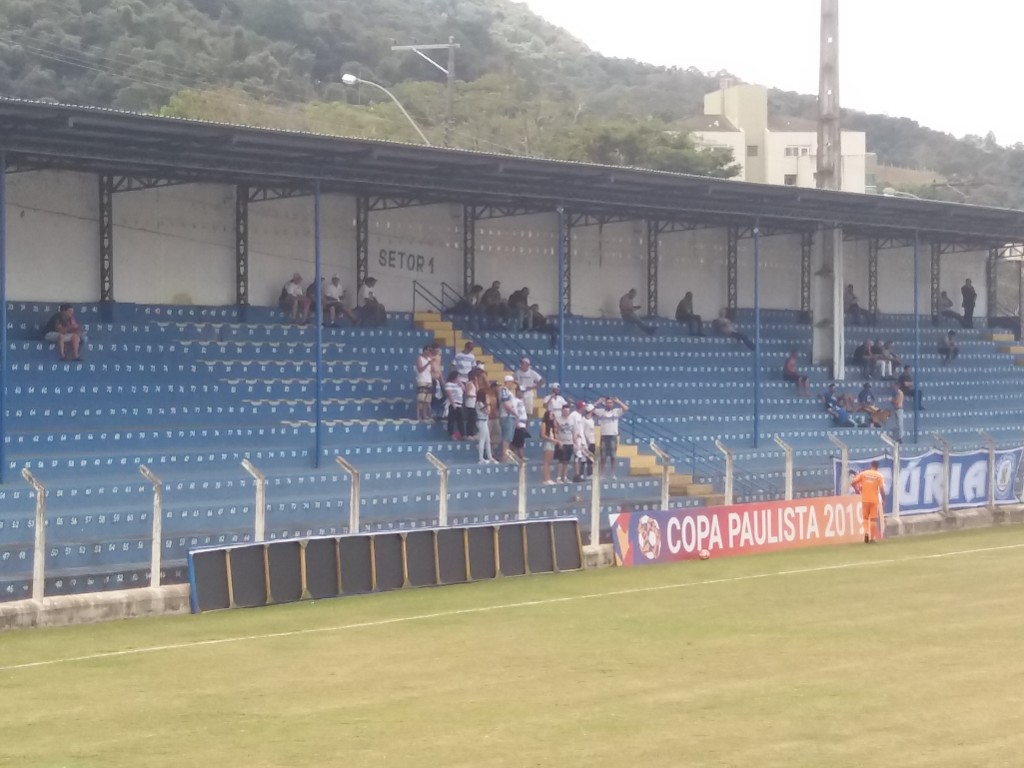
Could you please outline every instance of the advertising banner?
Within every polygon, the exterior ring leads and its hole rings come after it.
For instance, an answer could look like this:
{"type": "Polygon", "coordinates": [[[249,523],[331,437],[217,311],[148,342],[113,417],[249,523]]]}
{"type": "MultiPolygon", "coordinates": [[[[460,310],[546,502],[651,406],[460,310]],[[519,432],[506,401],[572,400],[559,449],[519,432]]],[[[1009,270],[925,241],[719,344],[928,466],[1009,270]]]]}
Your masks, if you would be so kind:
{"type": "MultiPolygon", "coordinates": [[[[931,449],[923,454],[912,457],[900,457],[900,515],[912,515],[936,512],[942,508],[943,490],[943,456],[941,450],[931,449]]],[[[988,453],[985,449],[965,452],[951,452],[949,474],[949,505],[951,509],[985,506],[988,502],[989,488],[988,453]]],[[[999,505],[1020,503],[1019,486],[1017,480],[1024,448],[996,450],[995,503],[999,505]]],[[[886,514],[892,514],[892,488],[893,462],[891,456],[878,456],[849,462],[850,476],[867,468],[872,460],[879,460],[881,472],[885,478],[886,514]]],[[[839,458],[833,458],[834,490],[837,494],[849,492],[849,477],[845,482],[845,487],[841,487],[841,466],[839,458]]]]}
{"type": "MultiPolygon", "coordinates": [[[[616,564],[620,566],[644,565],[700,558],[702,549],[711,557],[767,552],[796,548],[857,542],[863,540],[863,526],[860,499],[854,496],[764,502],[718,507],[707,507],[640,513],[624,511],[610,516],[616,564]]],[[[882,533],[876,528],[873,535],[879,539],[882,533]]]]}

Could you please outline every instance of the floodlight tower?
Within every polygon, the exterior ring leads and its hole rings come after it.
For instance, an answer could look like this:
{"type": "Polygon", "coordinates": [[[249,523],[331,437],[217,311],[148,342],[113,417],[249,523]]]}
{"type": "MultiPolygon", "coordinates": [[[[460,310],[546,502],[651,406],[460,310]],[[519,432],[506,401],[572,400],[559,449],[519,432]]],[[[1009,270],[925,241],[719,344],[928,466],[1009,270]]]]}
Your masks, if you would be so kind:
{"type": "Polygon", "coordinates": [[[838,0],[822,0],[821,5],[818,121],[817,187],[823,189],[838,190],[842,188],[842,168],[839,84],[839,43],[838,0]]]}

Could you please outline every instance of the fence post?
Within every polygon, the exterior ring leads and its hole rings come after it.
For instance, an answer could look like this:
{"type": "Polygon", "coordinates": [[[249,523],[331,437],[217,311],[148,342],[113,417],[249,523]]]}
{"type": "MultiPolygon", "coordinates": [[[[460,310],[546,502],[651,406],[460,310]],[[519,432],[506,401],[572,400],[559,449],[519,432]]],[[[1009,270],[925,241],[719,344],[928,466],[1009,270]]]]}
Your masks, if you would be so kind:
{"type": "MultiPolygon", "coordinates": [[[[900,496],[899,492],[900,484],[900,443],[892,439],[888,434],[883,433],[879,437],[892,449],[893,455],[893,467],[891,493],[892,499],[892,516],[897,525],[897,529],[901,534],[903,531],[903,526],[900,514],[900,496]]],[[[881,516],[883,536],[885,528],[885,516],[883,512],[881,516]]]]}
{"type": "Polygon", "coordinates": [[[598,458],[588,453],[588,458],[593,462],[593,473],[591,479],[591,506],[590,537],[589,542],[591,547],[597,547],[600,542],[600,524],[601,502],[600,475],[600,468],[598,458]]]}
{"type": "Polygon", "coordinates": [[[673,471],[673,467],[670,456],[657,445],[654,440],[650,440],[650,448],[662,462],[661,496],[660,503],[661,510],[668,510],[670,502],[670,475],[673,471]]]}
{"type": "Polygon", "coordinates": [[[793,448],[776,435],[773,440],[785,451],[785,500],[792,500],[794,492],[794,459],[793,457],[794,453],[793,448]]]}
{"type": "Polygon", "coordinates": [[[139,468],[141,474],[153,484],[153,496],[151,560],[151,568],[150,587],[155,588],[160,586],[160,580],[162,549],[162,492],[163,488],[161,479],[152,472],[145,464],[139,468]]]}
{"type": "Polygon", "coordinates": [[[527,485],[527,468],[525,458],[521,458],[513,452],[510,452],[510,456],[518,468],[518,502],[517,519],[521,521],[527,520],[527,501],[526,497],[527,485]]]}
{"type": "Polygon", "coordinates": [[[845,495],[849,484],[848,480],[849,466],[849,447],[835,435],[829,432],[828,436],[829,440],[840,449],[841,458],[839,487],[838,492],[839,495],[845,495]]]}
{"type": "Polygon", "coordinates": [[[343,470],[349,474],[350,480],[349,519],[348,527],[349,533],[358,533],[360,524],[360,472],[349,462],[341,456],[337,456],[336,460],[343,470]]]}
{"type": "Polygon", "coordinates": [[[725,456],[724,502],[727,507],[733,505],[733,487],[734,459],[732,451],[725,446],[720,439],[715,438],[715,447],[725,456]]]}
{"type": "Polygon", "coordinates": [[[265,538],[266,504],[266,480],[264,474],[253,465],[248,459],[243,459],[242,464],[243,468],[256,480],[256,494],[255,505],[256,503],[254,526],[254,542],[263,542],[265,538]]]}
{"type": "Polygon", "coordinates": [[[980,430],[979,434],[987,447],[988,451],[988,506],[990,511],[995,512],[996,507],[995,502],[995,481],[996,459],[996,443],[987,432],[980,430]]]}
{"type": "Polygon", "coordinates": [[[22,477],[36,490],[35,534],[33,568],[32,599],[40,602],[44,597],[45,579],[45,529],[46,489],[44,485],[36,479],[26,467],[21,470],[22,477]]]}
{"type": "Polygon", "coordinates": [[[942,476],[943,489],[942,498],[942,514],[947,517],[949,513],[949,500],[950,492],[949,485],[950,463],[950,444],[939,433],[935,432],[931,435],[941,448],[943,453],[942,476]]]}
{"type": "Polygon", "coordinates": [[[431,452],[427,452],[426,458],[439,472],[440,477],[439,492],[438,523],[440,527],[446,527],[448,524],[448,469],[446,465],[431,452]]]}

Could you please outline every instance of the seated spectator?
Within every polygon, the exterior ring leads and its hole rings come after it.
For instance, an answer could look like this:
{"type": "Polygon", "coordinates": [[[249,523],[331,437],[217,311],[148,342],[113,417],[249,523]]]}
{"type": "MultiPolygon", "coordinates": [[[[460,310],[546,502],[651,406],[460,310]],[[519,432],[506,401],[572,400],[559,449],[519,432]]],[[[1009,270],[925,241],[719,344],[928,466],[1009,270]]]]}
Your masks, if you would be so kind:
{"type": "Polygon", "coordinates": [[[279,298],[279,308],[289,313],[293,324],[307,324],[309,312],[313,300],[303,291],[301,276],[297,271],[290,280],[283,285],[279,298]]]}
{"type": "Polygon", "coordinates": [[[386,308],[374,297],[373,290],[377,281],[372,277],[367,277],[358,292],[357,303],[357,315],[359,319],[359,324],[363,326],[381,326],[386,324],[387,319],[386,308]]]}
{"type": "Polygon", "coordinates": [[[712,323],[713,329],[720,335],[735,339],[746,345],[749,349],[753,350],[755,346],[751,340],[744,334],[740,332],[729,318],[726,309],[722,309],[717,317],[712,323]]]}
{"type": "Polygon", "coordinates": [[[824,403],[825,410],[831,412],[836,410],[840,407],[847,411],[852,411],[856,409],[857,405],[855,400],[851,395],[837,392],[836,383],[830,383],[825,392],[820,397],[824,403]]]}
{"type": "Polygon", "coordinates": [[[637,292],[635,288],[631,288],[628,292],[621,297],[619,302],[620,314],[624,320],[640,328],[649,335],[654,335],[656,329],[654,326],[644,323],[637,314],[637,310],[642,308],[634,302],[637,292]]]}
{"type": "Polygon", "coordinates": [[[915,387],[913,377],[911,366],[904,366],[903,371],[898,380],[898,385],[904,396],[911,398],[917,405],[920,410],[926,410],[921,403],[921,395],[920,390],[915,387]]]}
{"type": "Polygon", "coordinates": [[[870,379],[876,368],[876,361],[872,351],[872,344],[870,340],[866,340],[855,349],[852,358],[854,364],[860,366],[864,377],[870,379]]]}
{"type": "Polygon", "coordinates": [[[875,363],[876,369],[883,380],[894,378],[893,359],[887,352],[882,340],[878,339],[872,344],[871,353],[875,363]]]}
{"type": "Polygon", "coordinates": [[[833,419],[834,426],[839,427],[857,427],[857,424],[847,410],[847,409],[840,405],[828,410],[833,419]]]}
{"type": "Polygon", "coordinates": [[[519,290],[514,292],[510,295],[508,300],[509,314],[509,320],[512,330],[530,330],[532,327],[532,316],[530,311],[529,298],[529,287],[524,287],[519,290]]]}
{"type": "Polygon", "coordinates": [[[808,387],[808,376],[800,374],[797,365],[799,354],[798,349],[792,349],[784,365],[782,374],[784,379],[795,384],[798,395],[809,396],[808,387]]]}
{"type": "Polygon", "coordinates": [[[321,296],[323,303],[323,321],[325,325],[338,326],[338,315],[344,315],[355,325],[357,321],[356,317],[344,304],[344,291],[339,277],[335,274],[329,283],[324,285],[321,292],[321,296]]]}
{"type": "Polygon", "coordinates": [[[950,319],[956,320],[961,325],[964,317],[953,309],[954,303],[948,296],[946,291],[941,291],[940,296],[938,300],[937,307],[940,316],[950,319]]]}
{"type": "Polygon", "coordinates": [[[473,285],[467,295],[459,300],[449,311],[452,314],[461,314],[466,315],[469,327],[474,330],[479,330],[481,326],[480,322],[481,312],[480,300],[483,292],[482,286],[478,285],[473,285]]]}
{"type": "Polygon", "coordinates": [[[691,336],[704,336],[701,316],[694,313],[693,306],[693,297],[692,292],[688,291],[680,301],[676,309],[675,316],[678,323],[688,325],[691,336]]]}
{"type": "Polygon", "coordinates": [[[854,325],[860,325],[862,321],[862,310],[860,306],[852,284],[847,284],[844,294],[844,312],[854,325]]]}
{"type": "Polygon", "coordinates": [[[86,341],[84,331],[75,318],[72,304],[65,303],[60,305],[57,313],[50,317],[44,329],[44,339],[49,342],[56,343],[59,360],[81,361],[80,350],[81,345],[86,341]],[[66,345],[70,345],[71,358],[68,358],[66,345]]]}
{"type": "Polygon", "coordinates": [[[496,280],[482,295],[480,301],[481,310],[487,323],[491,327],[500,327],[505,325],[508,315],[508,306],[501,295],[500,289],[501,283],[496,280]]]}
{"type": "Polygon", "coordinates": [[[547,333],[549,335],[550,347],[553,348],[557,345],[558,339],[558,329],[555,323],[548,319],[545,315],[540,312],[538,304],[533,304],[529,306],[530,314],[530,326],[531,330],[547,333]]]}
{"type": "Polygon", "coordinates": [[[871,421],[873,427],[879,428],[883,425],[890,415],[888,410],[882,409],[876,405],[875,395],[872,390],[870,382],[865,382],[857,397],[858,405],[858,410],[868,415],[871,421]]]}
{"type": "Polygon", "coordinates": [[[957,359],[959,350],[955,338],[957,332],[950,330],[944,338],[938,343],[938,351],[943,357],[943,364],[948,364],[957,359]]]}
{"type": "Polygon", "coordinates": [[[889,364],[890,376],[891,380],[896,378],[893,374],[896,368],[902,366],[902,361],[896,354],[893,349],[893,341],[886,341],[883,345],[883,356],[889,364]]]}

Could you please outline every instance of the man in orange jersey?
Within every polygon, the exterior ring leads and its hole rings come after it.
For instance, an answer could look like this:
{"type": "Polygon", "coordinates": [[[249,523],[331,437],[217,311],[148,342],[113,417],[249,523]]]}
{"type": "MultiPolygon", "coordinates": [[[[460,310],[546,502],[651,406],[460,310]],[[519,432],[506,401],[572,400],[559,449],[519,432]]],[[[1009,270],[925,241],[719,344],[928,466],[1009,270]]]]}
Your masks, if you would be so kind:
{"type": "Polygon", "coordinates": [[[870,543],[874,541],[874,521],[878,518],[881,507],[885,503],[884,479],[879,470],[879,462],[875,460],[871,462],[870,468],[859,473],[852,479],[852,487],[859,493],[861,497],[864,526],[864,543],[870,543]]]}

